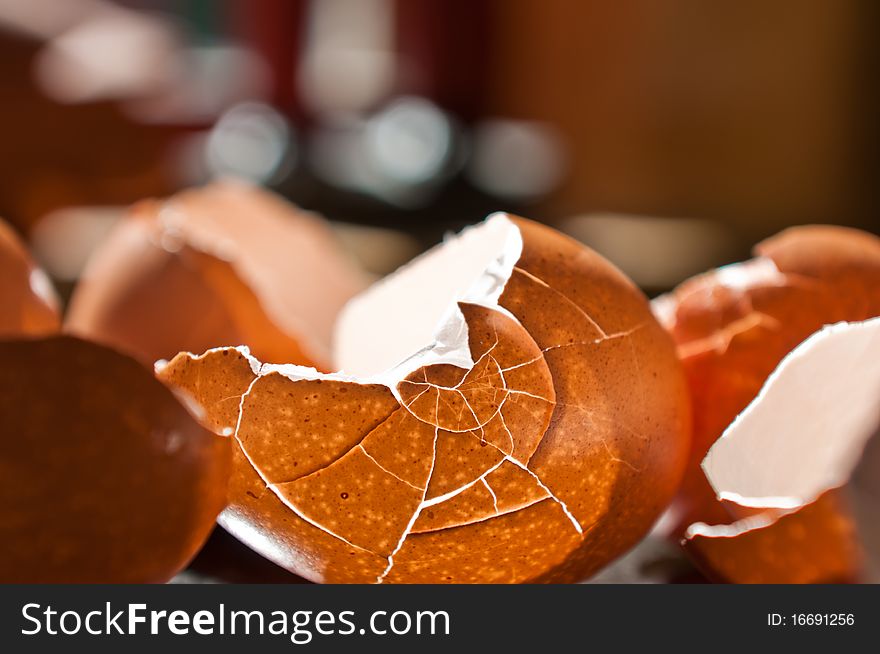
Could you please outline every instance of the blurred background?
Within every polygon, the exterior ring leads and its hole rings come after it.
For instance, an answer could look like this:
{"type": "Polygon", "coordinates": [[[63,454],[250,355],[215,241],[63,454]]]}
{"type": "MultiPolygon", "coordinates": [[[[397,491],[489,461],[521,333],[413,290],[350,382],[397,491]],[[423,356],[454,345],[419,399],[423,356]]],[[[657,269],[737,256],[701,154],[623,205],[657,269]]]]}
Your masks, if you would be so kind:
{"type": "Polygon", "coordinates": [[[129,203],[227,175],[249,178],[333,219],[342,238],[373,272],[385,273],[450,231],[496,210],[508,210],[552,224],[606,254],[652,295],[705,268],[747,257],[752,243],[793,223],[827,222],[878,230],[880,152],[875,31],[880,5],[872,0],[740,0],[736,2],[549,0],[0,0],[0,214],[16,226],[63,289],[73,283],[88,254],[129,203]]]}
{"type": "MultiPolygon", "coordinates": [[[[444,236],[499,209],[551,224],[607,255],[652,296],[705,269],[748,257],[753,243],[790,225],[822,221],[880,232],[878,48],[879,3],[874,0],[623,0],[0,0],[0,214],[22,234],[64,295],[70,292],[89,255],[131,203],[231,175],[251,180],[331,219],[343,243],[372,273],[389,272],[444,236]]],[[[219,577],[235,581],[292,581],[291,577],[219,530],[182,581],[219,577]]],[[[649,540],[599,577],[599,581],[699,580],[676,548],[649,540]]]]}

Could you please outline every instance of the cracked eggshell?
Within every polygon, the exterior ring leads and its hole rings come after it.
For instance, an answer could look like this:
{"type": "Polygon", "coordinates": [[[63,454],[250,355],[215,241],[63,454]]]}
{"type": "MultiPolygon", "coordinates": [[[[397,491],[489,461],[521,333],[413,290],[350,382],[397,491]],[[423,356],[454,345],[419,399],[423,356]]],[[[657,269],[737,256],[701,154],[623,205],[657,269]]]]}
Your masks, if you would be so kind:
{"type": "Polygon", "coordinates": [[[34,264],[27,250],[9,225],[0,219],[0,338],[22,335],[40,335],[58,331],[60,324],[58,301],[50,281],[43,271],[34,264]]]}
{"type": "Polygon", "coordinates": [[[214,346],[246,344],[262,360],[328,367],[333,323],[342,304],[368,284],[368,278],[347,259],[322,219],[294,208],[275,195],[242,182],[229,180],[181,193],[166,200],[141,202],[118,224],[90,260],[72,298],[65,325],[69,332],[117,347],[148,363],[173,357],[179,350],[200,352],[214,346]]]}
{"type": "Polygon", "coordinates": [[[157,369],[161,379],[188,392],[204,407],[208,426],[234,437],[235,459],[229,504],[219,521],[245,543],[295,573],[318,582],[450,583],[568,582],[584,579],[630,547],[645,534],[677,489],[688,448],[689,415],[686,389],[671,340],[651,315],[646,299],[621,273],[594,252],[552,230],[523,219],[498,214],[417,259],[349,303],[336,327],[339,374],[320,374],[304,367],[263,365],[245,349],[218,348],[201,355],[182,354],[157,369]]]}
{"type": "Polygon", "coordinates": [[[0,527],[0,581],[7,583],[138,583],[165,582],[185,566],[203,544],[225,504],[231,457],[230,441],[203,428],[172,392],[132,359],[107,348],[64,335],[42,339],[0,341],[0,468],[0,494],[4,498],[0,527]]]}
{"type": "MultiPolygon", "coordinates": [[[[699,465],[712,445],[755,398],[784,357],[828,323],[865,321],[880,314],[880,239],[866,233],[839,227],[811,226],[790,229],[758,245],[753,260],[728,266],[687,281],[670,294],[654,301],[655,312],[674,337],[688,378],[694,412],[694,439],[685,479],[670,516],[674,534],[683,535],[693,523],[732,524],[727,530],[692,530],[688,548],[702,550],[697,556],[714,576],[730,581],[824,581],[856,578],[859,570],[858,544],[843,497],[823,500],[817,508],[746,507],[730,501],[719,502],[699,465]],[[816,565],[800,565],[791,551],[793,543],[785,533],[797,533],[823,545],[826,555],[815,559],[816,565]],[[706,563],[717,548],[720,561],[714,568],[706,563]],[[720,562],[738,560],[739,566],[720,562]]],[[[816,407],[805,407],[800,419],[809,419],[816,407]]],[[[751,456],[759,460],[764,452],[755,446],[751,456]]]]}

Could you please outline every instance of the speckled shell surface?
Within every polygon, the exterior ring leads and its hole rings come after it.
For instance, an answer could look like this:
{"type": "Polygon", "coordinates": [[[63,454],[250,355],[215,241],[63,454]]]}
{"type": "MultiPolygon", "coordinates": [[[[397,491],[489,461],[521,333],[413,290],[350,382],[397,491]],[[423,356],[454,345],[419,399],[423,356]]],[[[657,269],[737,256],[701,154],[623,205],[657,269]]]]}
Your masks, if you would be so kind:
{"type": "Polygon", "coordinates": [[[200,356],[181,354],[158,372],[163,380],[191,394],[205,408],[210,427],[233,434],[236,452],[229,506],[220,522],[241,540],[284,567],[318,582],[449,583],[569,582],[583,579],[628,549],[645,534],[677,489],[688,449],[689,415],[685,383],[670,338],[652,316],[644,296],[619,272],[594,252],[550,229],[522,219],[513,219],[522,234],[523,252],[498,302],[506,311],[462,303],[473,368],[429,364],[408,375],[394,387],[329,380],[294,380],[276,371],[265,374],[237,349],[215,350],[200,356]]]}

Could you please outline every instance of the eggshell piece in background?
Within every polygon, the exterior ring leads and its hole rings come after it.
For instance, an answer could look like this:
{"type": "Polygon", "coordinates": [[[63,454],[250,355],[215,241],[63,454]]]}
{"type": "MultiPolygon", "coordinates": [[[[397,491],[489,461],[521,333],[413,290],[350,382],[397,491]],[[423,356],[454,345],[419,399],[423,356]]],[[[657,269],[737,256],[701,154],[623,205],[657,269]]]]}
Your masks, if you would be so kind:
{"type": "Polygon", "coordinates": [[[0,338],[21,335],[41,335],[58,331],[60,324],[58,301],[49,279],[42,270],[35,265],[23,244],[9,225],[0,219],[0,338]]]}
{"type": "Polygon", "coordinates": [[[167,581],[186,565],[204,543],[226,501],[226,487],[230,472],[230,441],[203,428],[175,396],[136,361],[107,348],[71,337],[60,336],[43,339],[0,341],[0,466],[0,493],[4,498],[0,534],[4,554],[0,558],[0,579],[6,583],[142,583],[167,581]]]}
{"type": "Polygon", "coordinates": [[[863,321],[880,314],[880,238],[842,227],[811,226],[791,228],[755,247],[757,258],[713,271],[688,280],[671,293],[653,300],[653,310],[675,340],[688,382],[693,408],[693,442],[685,476],[670,516],[671,530],[679,536],[694,522],[716,523],[728,519],[699,466],[709,449],[731,423],[757,395],[768,377],[787,354],[824,325],[842,321],[863,321]]]}
{"type": "Polygon", "coordinates": [[[313,581],[411,583],[577,581],[602,567],[643,537],[672,495],[681,475],[688,446],[688,409],[685,385],[671,340],[653,318],[644,297],[625,277],[597,255],[548,229],[521,219],[497,215],[450,245],[459,256],[477,256],[461,264],[477,277],[443,275],[446,259],[425,255],[356,300],[356,310],[336,328],[351,367],[328,376],[300,367],[263,365],[237,350],[222,347],[199,356],[181,354],[157,372],[169,383],[181,383],[222,429],[229,429],[233,402],[217,402],[232,388],[242,393],[233,436],[238,446],[229,505],[219,520],[229,531],[271,560],[313,581]],[[416,347],[402,361],[397,331],[404,332],[416,347]],[[424,279],[438,284],[437,297],[455,299],[454,303],[436,302],[424,279]],[[451,276],[462,288],[447,288],[451,276]],[[305,417],[302,402],[313,403],[305,417]]]}
{"type": "MultiPolygon", "coordinates": [[[[792,228],[756,246],[756,259],[725,267],[689,280],[669,294],[653,301],[654,311],[674,337],[687,375],[694,409],[694,441],[684,482],[669,517],[673,534],[683,535],[690,524],[705,522],[721,529],[699,534],[701,550],[715,548],[711,536],[727,532],[726,541],[718,540],[718,548],[735,549],[734,541],[744,539],[765,549],[792,546],[783,533],[774,537],[775,522],[765,514],[760,530],[735,522],[748,515],[761,515],[761,508],[739,507],[730,502],[719,502],[699,465],[711,446],[743,410],[758,396],[764,383],[786,355],[825,325],[842,321],[865,321],[880,314],[880,238],[859,231],[837,227],[813,226],[792,228]]],[[[767,565],[766,570],[737,569],[741,579],[758,578],[782,582],[810,578],[817,581],[857,576],[859,541],[853,529],[837,528],[853,521],[843,500],[825,505],[820,515],[828,515],[833,508],[842,512],[835,520],[813,519],[819,510],[800,516],[811,504],[784,518],[786,525],[798,525],[803,537],[829,544],[827,551],[844,559],[816,559],[826,563],[824,571],[810,566],[803,571],[771,565],[771,561],[797,556],[782,549],[751,557],[754,566],[767,565]]],[[[752,457],[759,461],[763,448],[753,448],[752,457]]],[[[812,408],[809,403],[802,408],[806,418],[812,408]]],[[[713,557],[702,556],[704,569],[713,557]]],[[[724,578],[736,581],[728,569],[724,578]]],[[[693,552],[693,542],[686,547],[693,552]]]]}
{"type": "Polygon", "coordinates": [[[711,485],[733,515],[753,513],[733,524],[709,526],[700,523],[689,528],[685,545],[710,574],[728,581],[747,583],[810,583],[852,581],[860,578],[862,555],[846,494],[839,488],[848,483],[870,438],[880,423],[880,317],[859,323],[841,323],[825,327],[790,352],[770,376],[761,391],[714,444],[702,464],[711,485]]]}
{"type": "Polygon", "coordinates": [[[66,325],[69,332],[116,346],[148,363],[173,357],[179,351],[199,352],[222,345],[246,345],[264,361],[330,366],[330,336],[337,312],[349,298],[367,285],[369,278],[347,258],[327,225],[320,218],[297,209],[267,191],[231,179],[184,192],[163,201],[146,201],[135,206],[94,253],[71,300],[66,325]]]}

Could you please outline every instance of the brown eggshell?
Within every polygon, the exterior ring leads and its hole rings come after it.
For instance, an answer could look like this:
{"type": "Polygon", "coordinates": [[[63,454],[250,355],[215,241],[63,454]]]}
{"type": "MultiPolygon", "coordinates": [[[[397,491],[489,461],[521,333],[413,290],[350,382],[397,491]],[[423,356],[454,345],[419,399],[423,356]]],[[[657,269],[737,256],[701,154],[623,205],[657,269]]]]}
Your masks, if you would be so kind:
{"type": "Polygon", "coordinates": [[[230,440],[205,430],[173,394],[133,359],[101,346],[62,335],[44,339],[0,341],[0,494],[4,498],[0,528],[0,581],[7,583],[137,583],[166,581],[184,567],[204,543],[226,501],[226,487],[230,471],[230,440]]]}
{"type": "Polygon", "coordinates": [[[260,360],[328,367],[332,326],[340,307],[369,281],[342,253],[330,230],[319,218],[296,209],[270,193],[237,181],[224,181],[200,189],[185,191],[165,201],[146,201],[135,206],[92,257],[71,300],[65,327],[72,333],[112,345],[148,363],[173,357],[179,351],[200,352],[215,346],[247,344],[260,360]]]}
{"type": "MultiPolygon", "coordinates": [[[[880,315],[880,239],[866,233],[840,227],[810,226],[789,229],[755,247],[756,258],[690,279],[669,295],[654,300],[655,311],[675,339],[687,376],[693,407],[693,444],[683,485],[675,503],[673,533],[681,536],[691,523],[727,524],[732,515],[717,500],[699,465],[709,449],[738,414],[755,398],[772,371],[789,352],[824,325],[841,321],[861,321],[880,315]]],[[[717,560],[730,560],[730,552],[736,550],[744,562],[750,548],[760,544],[765,553],[754,559],[753,569],[726,566],[718,573],[728,581],[769,580],[780,582],[837,580],[856,577],[858,562],[852,529],[836,528],[849,520],[843,512],[833,521],[818,517],[842,510],[840,502],[824,501],[824,506],[781,519],[779,528],[771,523],[755,533],[725,539],[705,537],[688,549],[698,549],[705,566],[717,559],[707,552],[718,547],[717,560]],[[772,563],[794,555],[782,548],[792,545],[783,530],[799,525],[816,542],[826,542],[828,555],[816,560],[824,564],[797,569],[772,563]]]]}
{"type": "MultiPolygon", "coordinates": [[[[732,527],[736,535],[694,534],[684,542],[686,551],[710,579],[730,583],[841,583],[855,581],[861,556],[855,526],[849,515],[849,508],[838,491],[829,491],[801,509],[781,516],[766,515],[767,524],[747,529],[747,523],[742,524],[743,530],[739,533],[736,522],[732,527]]],[[[761,523],[765,516],[759,513],[751,518],[761,523]]]]}
{"type": "Polygon", "coordinates": [[[209,424],[218,431],[232,432],[238,446],[229,507],[220,522],[250,546],[295,573],[320,582],[457,583],[568,582],[586,577],[629,548],[645,534],[677,489],[688,448],[689,412],[685,385],[671,340],[651,315],[646,299],[622,274],[593,252],[550,229],[521,219],[511,219],[523,238],[521,256],[499,299],[500,309],[460,302],[473,367],[466,369],[450,364],[423,365],[390,387],[344,379],[300,379],[296,370],[265,368],[238,350],[220,349],[197,356],[181,354],[157,371],[162,379],[185,390],[205,407],[209,424]]]}
{"type": "Polygon", "coordinates": [[[28,252],[9,225],[0,220],[0,338],[21,335],[40,335],[57,331],[60,325],[58,302],[48,278],[40,269],[35,266],[28,252]]]}

